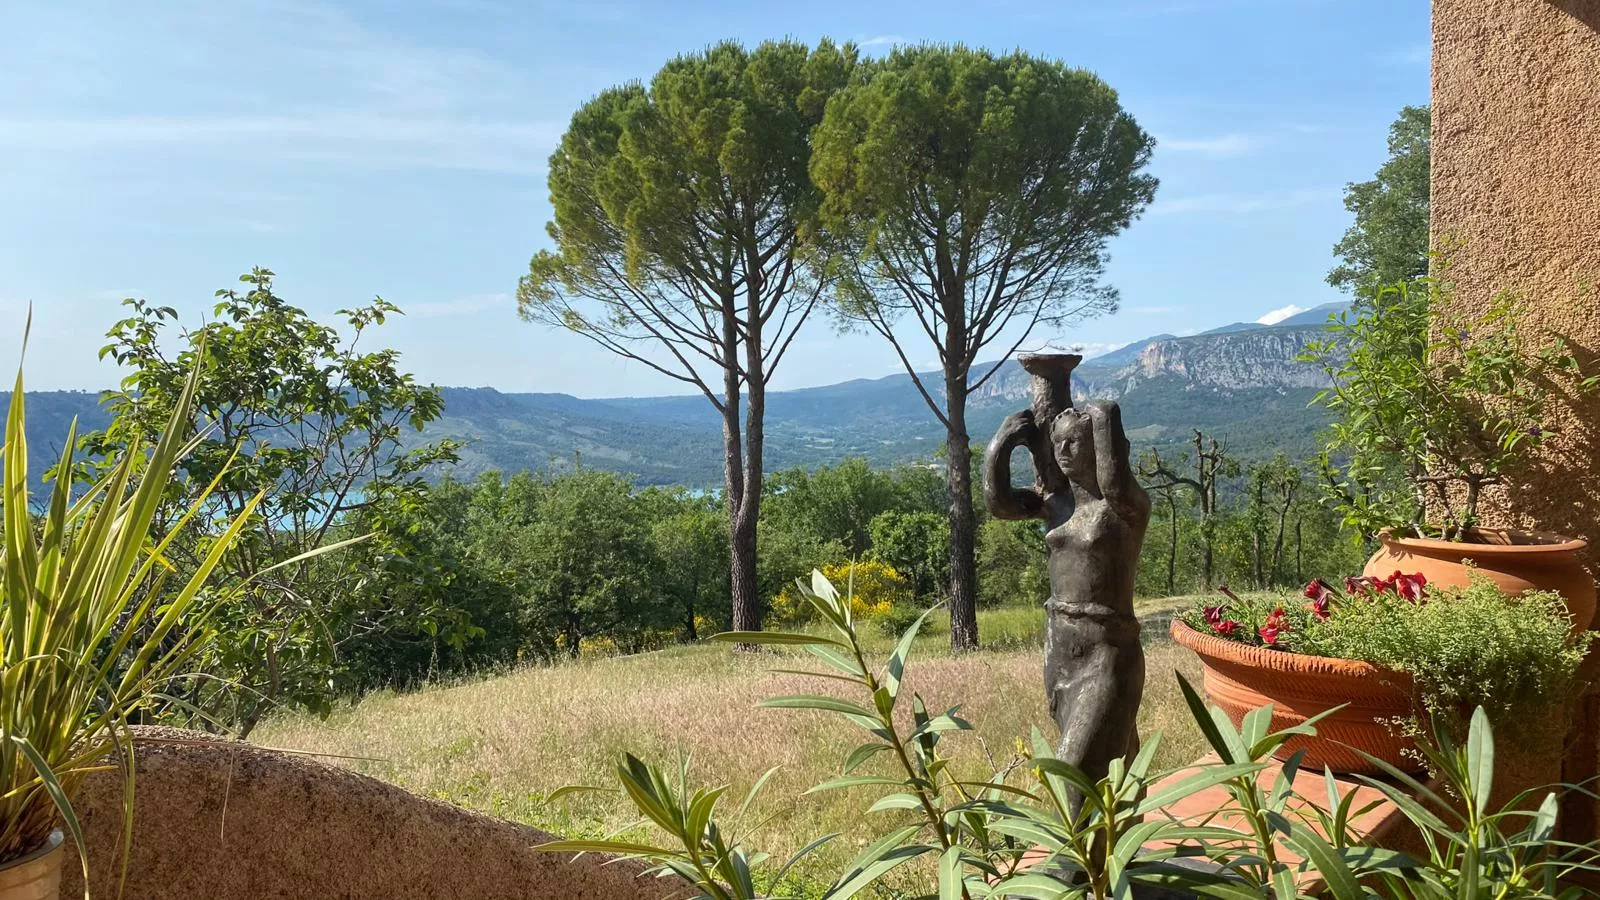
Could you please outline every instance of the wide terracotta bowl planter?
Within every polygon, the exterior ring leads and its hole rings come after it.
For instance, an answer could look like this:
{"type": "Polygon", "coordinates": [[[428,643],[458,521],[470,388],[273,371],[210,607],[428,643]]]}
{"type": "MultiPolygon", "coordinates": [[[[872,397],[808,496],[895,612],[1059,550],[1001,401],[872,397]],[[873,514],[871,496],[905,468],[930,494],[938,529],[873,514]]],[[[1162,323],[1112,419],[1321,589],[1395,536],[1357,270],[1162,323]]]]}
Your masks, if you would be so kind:
{"type": "Polygon", "coordinates": [[[1362,574],[1374,577],[1388,577],[1396,571],[1424,574],[1431,585],[1466,587],[1473,567],[1496,583],[1506,594],[1515,595],[1532,590],[1556,591],[1563,596],[1572,615],[1575,632],[1588,629],[1597,611],[1595,581],[1585,572],[1577,555],[1588,546],[1587,541],[1549,533],[1482,529],[1468,529],[1466,541],[1449,541],[1395,536],[1386,530],[1379,535],[1382,545],[1365,566],[1362,574]]]}
{"type": "Polygon", "coordinates": [[[1380,774],[1383,769],[1358,754],[1358,749],[1406,772],[1420,769],[1418,761],[1406,752],[1415,745],[1396,728],[1396,722],[1413,715],[1411,677],[1362,662],[1269,650],[1201,633],[1175,618],[1169,630],[1174,641],[1198,654],[1203,665],[1203,687],[1209,699],[1237,725],[1250,710],[1272,703],[1272,731],[1303,723],[1312,716],[1346,703],[1343,709],[1316,723],[1316,737],[1291,737],[1274,755],[1283,761],[1303,749],[1302,768],[1318,772],[1325,766],[1336,773],[1380,774]]]}
{"type": "Polygon", "coordinates": [[[0,900],[58,900],[64,851],[63,833],[58,828],[51,835],[45,846],[21,858],[0,864],[0,900]]]}

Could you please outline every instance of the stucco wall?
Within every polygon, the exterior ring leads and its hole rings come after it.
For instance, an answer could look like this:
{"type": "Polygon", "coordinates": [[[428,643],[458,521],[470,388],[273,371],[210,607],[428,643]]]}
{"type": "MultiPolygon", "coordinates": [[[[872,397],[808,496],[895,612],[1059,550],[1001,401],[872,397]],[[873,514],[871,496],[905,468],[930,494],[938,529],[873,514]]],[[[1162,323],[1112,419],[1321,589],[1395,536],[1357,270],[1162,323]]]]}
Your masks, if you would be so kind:
{"type": "MultiPolygon", "coordinates": [[[[1435,246],[1451,245],[1445,278],[1457,286],[1456,302],[1478,310],[1499,291],[1514,291],[1528,302],[1531,322],[1567,338],[1584,361],[1594,364],[1600,351],[1600,0],[1434,0],[1432,226],[1435,246]]],[[[1600,544],[1600,401],[1568,402],[1550,413],[1549,427],[1557,433],[1546,445],[1536,471],[1497,496],[1488,513],[1499,523],[1588,537],[1592,545],[1600,544]]],[[[1588,563],[1600,562],[1600,547],[1591,546],[1588,563]]]]}
{"type": "MultiPolygon", "coordinates": [[[[1588,366],[1600,366],[1600,0],[1434,0],[1432,207],[1433,245],[1449,249],[1444,279],[1455,284],[1454,302],[1478,311],[1501,290],[1524,297],[1531,323],[1563,336],[1588,366]]],[[[1490,497],[1489,522],[1587,537],[1592,543],[1586,560],[1592,572],[1600,572],[1600,401],[1569,396],[1547,415],[1553,436],[1542,448],[1535,470],[1490,497]]],[[[1568,782],[1586,782],[1600,773],[1600,695],[1592,691],[1576,704],[1563,775],[1568,782]]],[[[1573,794],[1562,804],[1562,837],[1577,842],[1600,838],[1600,805],[1573,794]]],[[[1600,669],[1600,653],[1591,653],[1588,670],[1600,669]]]]}
{"type": "MultiPolygon", "coordinates": [[[[198,741],[194,746],[142,742],[136,776],[135,832],[125,896],[131,900],[293,900],[481,900],[647,900],[682,895],[683,883],[639,876],[642,865],[607,862],[606,858],[534,853],[529,847],[552,839],[548,834],[408,793],[397,787],[316,761],[170,729],[138,729],[146,738],[198,741]]],[[[76,806],[85,819],[94,897],[117,897],[117,854],[121,838],[121,780],[113,775],[99,775],[89,781],[76,806]]],[[[69,846],[62,897],[83,896],[77,860],[69,846]]]]}

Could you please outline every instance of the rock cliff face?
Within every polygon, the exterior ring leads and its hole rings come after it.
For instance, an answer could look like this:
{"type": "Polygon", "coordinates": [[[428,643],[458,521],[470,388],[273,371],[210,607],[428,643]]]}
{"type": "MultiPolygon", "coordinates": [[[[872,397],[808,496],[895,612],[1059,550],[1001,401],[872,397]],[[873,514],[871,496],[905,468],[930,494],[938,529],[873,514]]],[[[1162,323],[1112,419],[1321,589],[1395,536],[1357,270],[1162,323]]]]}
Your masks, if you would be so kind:
{"type": "MultiPolygon", "coordinates": [[[[1324,336],[1321,327],[1265,327],[1248,330],[1212,333],[1185,337],[1163,337],[1151,340],[1130,359],[1117,353],[1108,361],[1090,359],[1074,373],[1075,395],[1081,398],[1118,400],[1136,389],[1157,384],[1164,390],[1204,390],[1225,395],[1238,391],[1319,389],[1328,383],[1319,365],[1299,360],[1309,343],[1324,336]]],[[[1014,404],[1027,399],[1028,379],[1018,366],[1008,366],[975,397],[974,402],[1014,404]]]]}

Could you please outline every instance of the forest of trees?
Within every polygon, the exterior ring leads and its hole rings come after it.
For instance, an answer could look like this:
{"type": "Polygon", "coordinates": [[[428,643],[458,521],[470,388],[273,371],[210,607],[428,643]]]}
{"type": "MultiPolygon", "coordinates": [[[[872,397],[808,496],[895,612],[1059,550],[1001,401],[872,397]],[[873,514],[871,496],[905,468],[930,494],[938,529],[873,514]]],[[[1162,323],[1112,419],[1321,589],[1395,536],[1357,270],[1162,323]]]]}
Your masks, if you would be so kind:
{"type": "MultiPolygon", "coordinates": [[[[388,523],[440,579],[370,584],[374,605],[434,609],[434,617],[470,622],[470,628],[442,635],[408,626],[353,633],[341,645],[338,680],[351,691],[584,654],[627,653],[705,637],[731,626],[726,560],[726,509],[715,496],[655,487],[636,489],[626,477],[594,469],[558,472],[487,473],[471,483],[445,478],[402,520],[388,523]],[[381,595],[383,590],[405,590],[404,603],[381,595]]],[[[775,602],[788,584],[814,569],[868,561],[886,566],[894,582],[887,596],[897,605],[919,609],[947,600],[948,540],[942,471],[928,465],[876,470],[859,459],[833,466],[779,471],[769,478],[763,505],[758,581],[763,618],[772,622],[775,602]]],[[[1225,467],[1211,514],[1203,513],[1198,494],[1185,484],[1153,489],[1156,501],[1139,571],[1139,593],[1151,597],[1205,590],[1209,559],[1211,584],[1253,589],[1298,587],[1314,577],[1357,571],[1365,555],[1320,501],[1308,467],[1281,458],[1245,468],[1225,467]]],[[[983,519],[978,528],[979,605],[1040,605],[1048,594],[1043,530],[1038,523],[983,519]]]]}

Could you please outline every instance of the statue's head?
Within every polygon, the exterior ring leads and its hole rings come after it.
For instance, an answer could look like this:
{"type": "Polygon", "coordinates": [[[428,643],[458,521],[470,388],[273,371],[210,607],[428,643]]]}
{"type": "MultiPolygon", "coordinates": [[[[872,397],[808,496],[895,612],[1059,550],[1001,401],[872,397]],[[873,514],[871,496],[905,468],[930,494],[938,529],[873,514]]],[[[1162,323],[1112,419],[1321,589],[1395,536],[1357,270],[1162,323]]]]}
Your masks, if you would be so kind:
{"type": "Polygon", "coordinates": [[[1054,417],[1050,426],[1050,434],[1057,464],[1069,480],[1084,485],[1096,484],[1096,463],[1092,421],[1088,413],[1076,408],[1069,408],[1054,417]]]}

